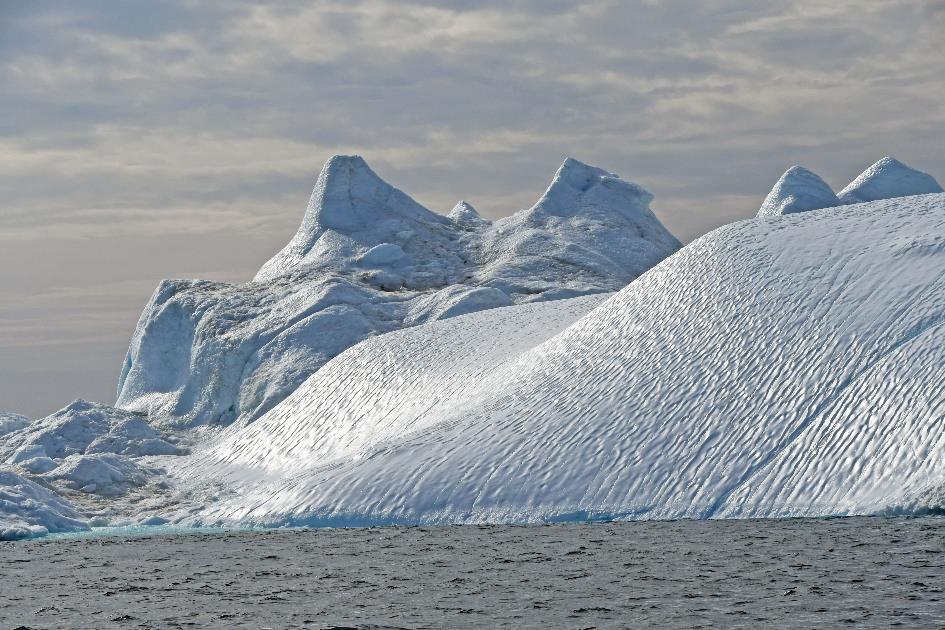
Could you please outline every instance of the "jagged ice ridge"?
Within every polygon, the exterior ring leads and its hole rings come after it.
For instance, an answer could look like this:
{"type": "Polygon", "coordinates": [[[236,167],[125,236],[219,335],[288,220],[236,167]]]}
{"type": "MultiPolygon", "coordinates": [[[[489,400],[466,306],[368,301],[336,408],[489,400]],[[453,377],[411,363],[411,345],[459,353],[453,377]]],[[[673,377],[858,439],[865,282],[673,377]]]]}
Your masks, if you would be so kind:
{"type": "Polygon", "coordinates": [[[365,338],[429,321],[495,307],[617,290],[681,246],[648,208],[653,196],[640,187],[570,158],[565,161],[537,205],[491,224],[463,201],[447,217],[430,211],[379,178],[359,156],[334,156],[322,168],[300,228],[289,244],[262,267],[253,282],[242,285],[183,280],[163,281],[143,313],[133,337],[119,383],[118,406],[158,417],[177,426],[250,422],[272,408],[331,358],[365,338]]]}

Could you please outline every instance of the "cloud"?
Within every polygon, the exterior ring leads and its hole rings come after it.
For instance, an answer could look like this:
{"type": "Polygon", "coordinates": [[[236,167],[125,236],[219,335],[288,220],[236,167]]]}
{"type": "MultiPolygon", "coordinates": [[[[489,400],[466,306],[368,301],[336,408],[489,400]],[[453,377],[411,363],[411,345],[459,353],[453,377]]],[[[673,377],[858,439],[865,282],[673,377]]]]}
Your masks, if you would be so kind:
{"type": "MultiPolygon", "coordinates": [[[[737,1],[723,0],[472,1],[321,0],[313,3],[176,0],[57,2],[0,2],[0,263],[15,268],[32,248],[56,259],[61,270],[83,272],[75,242],[106,251],[149,248],[155,242],[177,243],[174,257],[160,252],[135,261],[133,312],[158,277],[197,268],[228,274],[227,266],[248,273],[252,265],[229,254],[238,242],[253,250],[253,265],[294,231],[319,167],[333,153],[361,153],[381,175],[434,210],[445,211],[459,198],[467,198],[488,216],[499,217],[532,204],[564,157],[570,154],[639,182],[656,194],[655,211],[685,241],[723,223],[753,214],[771,185],[790,163],[802,162],[839,188],[879,156],[889,154],[944,177],[945,82],[941,43],[945,37],[945,10],[940,0],[737,1]],[[206,251],[183,257],[184,245],[206,251]]],[[[119,269],[95,263],[83,271],[103,284],[117,282],[119,269]]],[[[91,308],[94,292],[86,298],[57,294],[61,303],[91,308]]],[[[0,330],[0,353],[17,335],[9,328],[0,330]]],[[[20,300],[32,299],[28,285],[12,278],[20,300]]],[[[40,292],[65,284],[50,271],[40,292]]],[[[50,316],[44,327],[76,325],[50,316]]]]}

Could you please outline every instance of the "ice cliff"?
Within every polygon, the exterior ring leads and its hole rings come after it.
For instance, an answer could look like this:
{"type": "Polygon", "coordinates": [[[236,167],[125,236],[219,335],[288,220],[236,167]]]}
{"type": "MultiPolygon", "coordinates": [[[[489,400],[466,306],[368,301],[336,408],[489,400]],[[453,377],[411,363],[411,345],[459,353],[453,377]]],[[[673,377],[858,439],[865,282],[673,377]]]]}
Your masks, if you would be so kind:
{"type": "Polygon", "coordinates": [[[919,504],[945,482],[945,246],[945,194],[901,198],[735,223],[706,235],[652,269],[592,311],[587,298],[493,309],[379,337],[342,353],[254,425],[238,430],[175,473],[198,488],[215,483],[234,489],[232,496],[216,499],[209,493],[203,509],[180,513],[181,523],[336,524],[467,522],[537,522],[591,518],[769,517],[875,513],[905,505],[919,511],[944,507],[919,504]]]}
{"type": "Polygon", "coordinates": [[[151,415],[180,426],[253,420],[276,405],[331,358],[366,338],[408,326],[499,306],[617,290],[681,246],[648,208],[652,196],[641,187],[572,159],[566,160],[543,196],[533,207],[491,224],[463,201],[447,216],[433,213],[378,177],[360,156],[334,156],[322,168],[300,227],[290,243],[262,267],[252,283],[237,285],[187,280],[167,280],[158,287],[138,322],[120,378],[117,406],[151,415]]]}

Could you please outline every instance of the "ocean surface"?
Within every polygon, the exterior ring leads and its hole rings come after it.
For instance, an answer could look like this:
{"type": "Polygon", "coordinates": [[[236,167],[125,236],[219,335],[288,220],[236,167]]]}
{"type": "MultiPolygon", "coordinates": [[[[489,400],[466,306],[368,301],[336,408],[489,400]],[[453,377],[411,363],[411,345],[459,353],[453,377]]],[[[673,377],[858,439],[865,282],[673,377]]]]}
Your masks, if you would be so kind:
{"type": "Polygon", "coordinates": [[[311,530],[227,531],[44,539],[0,544],[0,628],[192,628],[196,627],[431,628],[757,628],[872,627],[945,628],[945,518],[845,518],[839,519],[644,522],[533,526],[476,526],[311,530]]]}

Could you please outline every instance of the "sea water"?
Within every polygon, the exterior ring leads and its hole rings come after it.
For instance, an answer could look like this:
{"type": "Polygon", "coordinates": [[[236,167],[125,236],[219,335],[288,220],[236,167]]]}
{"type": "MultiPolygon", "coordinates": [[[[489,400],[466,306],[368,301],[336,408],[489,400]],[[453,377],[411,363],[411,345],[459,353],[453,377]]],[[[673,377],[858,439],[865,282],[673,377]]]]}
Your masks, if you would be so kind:
{"type": "Polygon", "coordinates": [[[61,628],[295,627],[504,628],[890,627],[945,628],[945,518],[840,518],[822,519],[643,522],[527,526],[459,526],[350,529],[183,532],[168,529],[124,535],[32,540],[0,544],[0,627],[61,628]]]}

